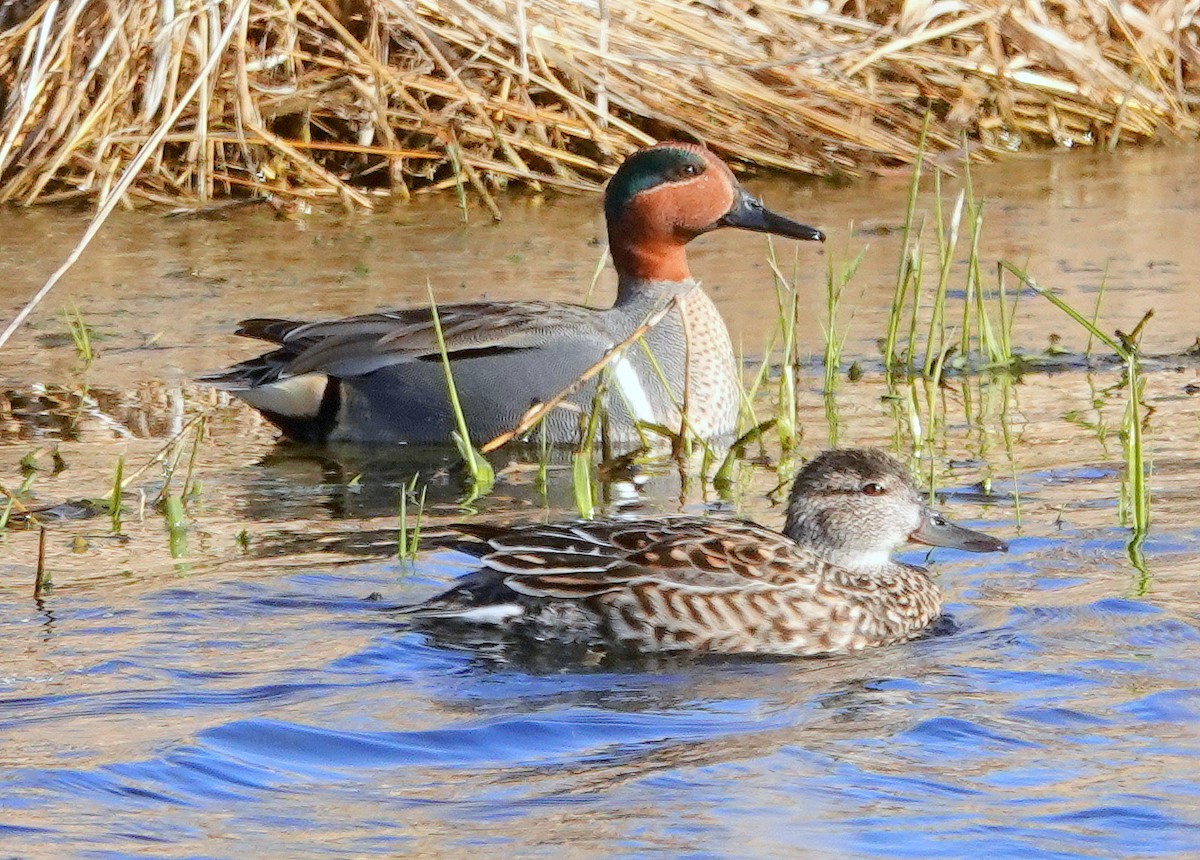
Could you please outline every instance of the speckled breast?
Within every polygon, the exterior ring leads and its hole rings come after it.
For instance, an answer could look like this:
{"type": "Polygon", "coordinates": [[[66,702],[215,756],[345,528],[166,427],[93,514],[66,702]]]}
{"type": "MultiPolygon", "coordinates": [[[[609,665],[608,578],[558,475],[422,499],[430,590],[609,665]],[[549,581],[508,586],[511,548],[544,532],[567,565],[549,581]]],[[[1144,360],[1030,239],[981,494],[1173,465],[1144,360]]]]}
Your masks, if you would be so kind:
{"type": "Polygon", "coordinates": [[[687,405],[688,421],[693,432],[705,437],[719,436],[733,433],[736,429],[740,401],[741,375],[726,325],[711,299],[700,288],[695,288],[680,299],[687,359],[684,401],[687,405]]]}

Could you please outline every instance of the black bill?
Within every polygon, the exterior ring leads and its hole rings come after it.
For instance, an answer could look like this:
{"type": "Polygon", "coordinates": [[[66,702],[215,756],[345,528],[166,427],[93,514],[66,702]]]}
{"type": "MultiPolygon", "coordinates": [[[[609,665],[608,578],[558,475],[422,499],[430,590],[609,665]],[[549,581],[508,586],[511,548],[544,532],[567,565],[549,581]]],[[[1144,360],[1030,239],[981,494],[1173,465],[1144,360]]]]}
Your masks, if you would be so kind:
{"type": "Polygon", "coordinates": [[[825,241],[825,235],[822,231],[799,223],[768,210],[758,199],[739,187],[738,196],[732,209],[718,221],[718,226],[735,227],[752,231],[766,233],[804,240],[825,241]]]}

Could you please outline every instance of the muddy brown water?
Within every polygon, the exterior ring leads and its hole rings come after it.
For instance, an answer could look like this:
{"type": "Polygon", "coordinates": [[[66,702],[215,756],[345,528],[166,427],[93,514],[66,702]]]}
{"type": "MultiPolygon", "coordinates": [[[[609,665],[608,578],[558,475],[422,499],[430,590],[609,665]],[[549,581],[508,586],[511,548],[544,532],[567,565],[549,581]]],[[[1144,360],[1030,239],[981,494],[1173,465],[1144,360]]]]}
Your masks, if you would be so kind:
{"type": "MultiPolygon", "coordinates": [[[[168,219],[150,211],[117,213],[92,248],[0,356],[0,484],[15,491],[36,465],[24,504],[49,504],[105,494],[120,455],[128,473],[146,463],[195,415],[210,415],[195,461],[199,490],[174,541],[153,501],[163,470],[153,466],[133,483],[118,535],[106,515],[48,523],[46,551],[54,586],[38,603],[31,598],[38,534],[14,526],[0,536],[0,737],[0,832],[21,856],[136,853],[148,843],[158,855],[460,853],[481,847],[531,855],[661,855],[922,856],[1188,856],[1200,839],[1195,773],[1200,746],[1200,492],[1200,364],[1185,353],[1200,334],[1197,149],[1180,148],[1033,157],[974,170],[975,193],[986,202],[982,259],[1011,259],[1089,314],[1107,276],[1100,327],[1129,330],[1149,308],[1146,406],[1154,522],[1141,571],[1129,562],[1119,515],[1124,394],[1118,369],[1068,361],[1059,372],[951,380],[919,415],[938,489],[950,515],[1013,540],[1007,557],[934,556],[957,628],[948,634],[853,660],[545,672],[436,648],[377,611],[369,593],[397,603],[427,595],[465,568],[462,557],[431,551],[412,564],[394,558],[398,488],[417,469],[429,483],[429,521],[475,516],[509,520],[573,515],[570,468],[556,464],[543,492],[529,463],[502,453],[496,491],[464,509],[461,480],[447,457],[353,448],[320,451],[282,446],[255,413],[188,380],[257,351],[231,334],[238,318],[265,314],[319,319],[424,301],[427,281],[440,301],[504,298],[583,300],[604,247],[596,197],[512,198],[499,225],[473,209],[469,221],[444,197],[357,215],[322,211],[295,222],[244,209],[223,220],[168,219]],[[96,361],[82,367],[62,313],[72,299],[95,332],[96,361]]],[[[771,207],[828,231],[827,246],[774,244],[802,296],[799,342],[820,356],[825,263],[867,252],[842,301],[846,361],[860,359],[868,371],[826,403],[815,363],[798,380],[801,455],[838,442],[912,447],[912,414],[886,398],[877,362],[896,270],[907,175],[844,187],[751,181],[771,207]]],[[[752,361],[776,316],[765,238],[722,230],[694,242],[690,261],[752,361]]],[[[600,487],[601,511],[724,508],[777,525],[781,514],[768,494],[791,468],[769,444],[725,495],[664,463],[648,465],[640,488],[623,481],[600,487]]],[[[62,260],[87,222],[84,213],[0,211],[0,309],[7,318],[62,260]]],[[[1024,352],[1084,350],[1087,338],[1047,302],[1029,294],[1019,301],[1013,339],[1024,352]]],[[[613,278],[606,268],[589,300],[611,302],[613,278]]]]}

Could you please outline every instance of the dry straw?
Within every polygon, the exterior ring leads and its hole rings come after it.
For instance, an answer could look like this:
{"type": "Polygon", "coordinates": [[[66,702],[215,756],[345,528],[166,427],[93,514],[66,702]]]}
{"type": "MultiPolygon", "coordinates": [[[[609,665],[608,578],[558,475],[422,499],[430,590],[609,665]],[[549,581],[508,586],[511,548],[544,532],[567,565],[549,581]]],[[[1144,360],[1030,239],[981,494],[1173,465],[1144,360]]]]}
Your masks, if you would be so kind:
{"type": "Polygon", "coordinates": [[[257,0],[5,0],[0,3],[0,200],[22,203],[80,198],[102,200],[148,140],[162,136],[125,196],[173,204],[225,196],[336,197],[351,205],[367,205],[372,194],[470,187],[495,212],[494,192],[513,180],[535,188],[592,189],[634,147],[668,135],[699,138],[730,159],[790,171],[821,173],[860,172],[914,160],[923,115],[933,113],[926,146],[932,153],[956,147],[965,130],[981,155],[1040,143],[1114,145],[1196,133],[1200,85],[1198,0],[1110,2],[1103,0],[943,0],[807,2],[776,0],[257,0]],[[201,71],[231,17],[238,18],[235,37],[207,77],[201,71]],[[198,76],[203,83],[177,120],[164,127],[198,76]]]}

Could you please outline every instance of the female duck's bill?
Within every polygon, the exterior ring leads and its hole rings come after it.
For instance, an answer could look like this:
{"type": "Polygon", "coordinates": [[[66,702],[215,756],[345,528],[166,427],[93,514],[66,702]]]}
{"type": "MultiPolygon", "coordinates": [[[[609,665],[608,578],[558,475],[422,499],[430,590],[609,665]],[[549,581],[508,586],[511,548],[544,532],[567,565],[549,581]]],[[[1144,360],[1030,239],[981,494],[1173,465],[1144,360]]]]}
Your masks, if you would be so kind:
{"type": "Polygon", "coordinates": [[[846,449],[825,452],[808,463],[795,479],[782,534],[750,522],[712,517],[678,517],[523,525],[509,528],[467,524],[460,531],[478,541],[479,570],[460,579],[449,591],[403,611],[416,622],[435,632],[492,629],[505,641],[563,644],[622,655],[669,652],[803,656],[849,652],[911,640],[940,616],[941,593],[923,569],[892,559],[891,552],[911,539],[972,552],[1003,551],[1007,545],[988,535],[950,523],[929,509],[903,466],[883,451],[846,449]]]}
{"type": "Polygon", "coordinates": [[[949,521],[931,509],[926,509],[922,517],[920,526],[910,535],[910,540],[932,546],[949,548],[978,553],[1007,551],[1008,547],[1007,543],[987,534],[961,526],[949,521]]]}

